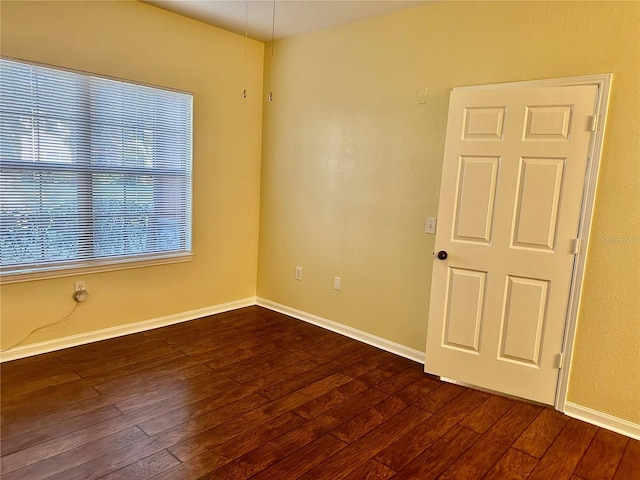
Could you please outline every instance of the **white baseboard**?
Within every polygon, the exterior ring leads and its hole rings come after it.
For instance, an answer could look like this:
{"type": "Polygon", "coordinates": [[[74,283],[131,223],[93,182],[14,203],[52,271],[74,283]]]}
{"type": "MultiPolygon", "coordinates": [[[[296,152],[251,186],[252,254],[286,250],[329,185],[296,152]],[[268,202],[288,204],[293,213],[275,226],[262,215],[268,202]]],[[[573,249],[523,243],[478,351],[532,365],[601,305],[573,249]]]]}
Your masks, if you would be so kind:
{"type": "Polygon", "coordinates": [[[295,318],[315,325],[356,340],[376,347],[419,363],[424,363],[425,356],[424,352],[418,351],[391,341],[351,327],[305,312],[298,310],[258,297],[256,303],[257,305],[295,318]]]}
{"type": "Polygon", "coordinates": [[[149,330],[192,320],[249,306],[256,305],[256,297],[251,297],[245,299],[179,313],[144,321],[93,331],[13,348],[0,353],[0,363],[63,349],[149,330]]]}
{"type": "Polygon", "coordinates": [[[12,348],[0,354],[0,363],[59,350],[85,344],[140,332],[188,321],[249,306],[256,305],[275,311],[318,326],[420,363],[424,363],[424,353],[396,343],[324,318],[294,309],[262,298],[251,297],[241,300],[227,303],[184,312],[139,322],[84,333],[12,348]]]}
{"type": "MultiPolygon", "coordinates": [[[[260,306],[315,325],[414,361],[420,363],[424,363],[425,353],[354,328],[262,298],[251,297],[240,300],[143,321],[60,338],[14,348],[0,353],[0,363],[108,339],[171,325],[254,305],[260,306]]],[[[564,410],[566,415],[635,439],[640,440],[640,425],[626,420],[567,401],[564,410]]]]}
{"type": "Polygon", "coordinates": [[[569,416],[606,429],[635,439],[640,441],[640,425],[626,420],[567,401],[565,405],[564,413],[569,416]]]}

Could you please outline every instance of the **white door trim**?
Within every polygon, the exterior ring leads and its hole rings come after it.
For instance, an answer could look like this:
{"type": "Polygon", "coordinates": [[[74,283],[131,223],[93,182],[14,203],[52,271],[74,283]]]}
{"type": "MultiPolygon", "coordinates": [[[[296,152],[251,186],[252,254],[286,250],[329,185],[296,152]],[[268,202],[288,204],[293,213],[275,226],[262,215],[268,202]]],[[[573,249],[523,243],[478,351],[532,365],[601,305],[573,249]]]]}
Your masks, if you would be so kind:
{"type": "Polygon", "coordinates": [[[597,120],[595,133],[592,138],[589,160],[585,177],[585,188],[583,196],[578,235],[580,247],[575,259],[567,313],[563,346],[563,364],[559,374],[554,407],[559,411],[565,412],[567,401],[567,396],[577,325],[586,262],[597,187],[597,182],[602,152],[609,100],[613,74],[609,73],[583,76],[475,86],[453,88],[455,90],[535,87],[556,87],[563,86],[596,85],[598,89],[596,104],[596,110],[597,120]]]}

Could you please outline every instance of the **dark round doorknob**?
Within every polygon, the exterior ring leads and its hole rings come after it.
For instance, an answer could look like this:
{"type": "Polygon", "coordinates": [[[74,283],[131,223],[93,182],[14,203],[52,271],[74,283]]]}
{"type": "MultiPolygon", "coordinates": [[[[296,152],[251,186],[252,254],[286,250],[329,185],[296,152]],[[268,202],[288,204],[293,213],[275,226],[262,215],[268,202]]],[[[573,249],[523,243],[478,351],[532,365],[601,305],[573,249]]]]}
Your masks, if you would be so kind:
{"type": "Polygon", "coordinates": [[[443,260],[447,259],[448,255],[446,251],[442,250],[443,251],[439,251],[437,254],[438,259],[443,260]]]}

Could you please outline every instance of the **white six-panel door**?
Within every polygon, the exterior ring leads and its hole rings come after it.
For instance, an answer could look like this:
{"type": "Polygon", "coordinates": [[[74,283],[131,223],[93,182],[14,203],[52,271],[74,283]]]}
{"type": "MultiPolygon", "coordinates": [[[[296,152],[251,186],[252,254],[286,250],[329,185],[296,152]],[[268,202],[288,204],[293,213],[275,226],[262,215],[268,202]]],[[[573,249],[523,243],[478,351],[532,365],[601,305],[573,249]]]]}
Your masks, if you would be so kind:
{"type": "Polygon", "coordinates": [[[548,404],[554,403],[576,244],[597,91],[597,86],[497,89],[493,90],[454,90],[451,95],[440,196],[427,339],[425,370],[443,377],[548,404]],[[446,252],[446,258],[438,259],[438,252],[446,252]]]}

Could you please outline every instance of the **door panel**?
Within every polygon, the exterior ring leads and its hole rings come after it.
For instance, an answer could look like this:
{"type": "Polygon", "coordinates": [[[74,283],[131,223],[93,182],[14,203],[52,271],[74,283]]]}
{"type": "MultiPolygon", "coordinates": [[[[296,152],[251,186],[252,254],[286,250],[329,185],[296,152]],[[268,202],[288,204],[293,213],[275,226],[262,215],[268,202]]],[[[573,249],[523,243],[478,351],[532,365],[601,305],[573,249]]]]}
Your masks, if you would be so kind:
{"type": "Polygon", "coordinates": [[[495,106],[497,107],[475,107],[465,108],[465,121],[463,129],[463,139],[470,140],[502,140],[503,136],[504,118],[505,107],[495,106]]]}
{"type": "Polygon", "coordinates": [[[542,334],[546,317],[546,308],[548,287],[549,281],[517,277],[508,275],[506,287],[501,329],[502,330],[500,354],[498,358],[538,366],[540,362],[540,349],[542,341],[542,334]]]}
{"type": "Polygon", "coordinates": [[[492,222],[499,157],[460,157],[460,161],[455,210],[455,224],[454,239],[459,240],[475,241],[489,244],[492,222]]]}
{"type": "Polygon", "coordinates": [[[553,106],[526,106],[526,120],[523,139],[528,141],[543,140],[551,140],[568,141],[569,137],[570,125],[572,117],[572,105],[557,105],[553,106]]]}
{"type": "Polygon", "coordinates": [[[561,195],[565,158],[521,158],[520,163],[516,205],[513,226],[513,234],[512,247],[535,248],[552,252],[555,239],[559,203],[561,195]]]}
{"type": "Polygon", "coordinates": [[[484,299],[485,272],[481,272],[459,269],[450,269],[448,283],[449,287],[448,292],[447,310],[445,314],[446,322],[444,333],[443,346],[457,348],[477,353],[478,347],[484,299]]]}
{"type": "Polygon", "coordinates": [[[574,258],[572,245],[578,231],[585,175],[591,138],[590,119],[594,112],[597,87],[593,86],[539,88],[510,88],[491,90],[455,90],[451,95],[440,198],[436,249],[449,252],[446,260],[434,260],[425,370],[444,377],[553,405],[558,373],[555,357],[561,350],[574,258]]]}

